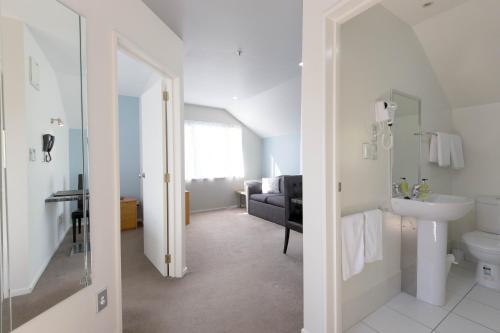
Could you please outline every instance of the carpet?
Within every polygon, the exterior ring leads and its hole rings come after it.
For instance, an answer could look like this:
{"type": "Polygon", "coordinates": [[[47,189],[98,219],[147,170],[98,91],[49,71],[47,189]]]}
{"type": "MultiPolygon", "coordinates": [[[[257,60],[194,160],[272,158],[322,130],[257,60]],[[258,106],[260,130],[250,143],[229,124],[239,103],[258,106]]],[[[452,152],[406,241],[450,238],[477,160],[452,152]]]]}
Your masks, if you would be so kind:
{"type": "Polygon", "coordinates": [[[183,279],[167,279],[162,277],[143,254],[142,229],[122,232],[123,331],[129,333],[299,333],[303,325],[302,248],[302,235],[292,231],[287,255],[283,255],[284,228],[275,224],[247,214],[244,209],[231,209],[191,215],[191,224],[187,227],[187,260],[188,272],[183,279]]]}

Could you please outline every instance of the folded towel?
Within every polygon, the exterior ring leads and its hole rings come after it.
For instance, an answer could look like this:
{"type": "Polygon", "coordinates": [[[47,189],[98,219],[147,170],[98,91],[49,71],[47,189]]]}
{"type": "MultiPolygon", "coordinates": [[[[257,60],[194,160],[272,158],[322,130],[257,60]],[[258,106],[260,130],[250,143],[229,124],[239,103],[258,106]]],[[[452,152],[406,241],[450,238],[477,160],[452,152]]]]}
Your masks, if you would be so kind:
{"type": "Polygon", "coordinates": [[[449,167],[451,163],[451,135],[446,133],[440,132],[437,133],[438,151],[438,165],[441,167],[449,167]]]}
{"type": "Polygon", "coordinates": [[[342,272],[344,281],[357,274],[363,270],[365,262],[364,247],[364,214],[355,214],[344,217],[341,218],[342,238],[342,272]]]}
{"type": "Polygon", "coordinates": [[[377,209],[365,212],[364,211],[365,224],[364,233],[365,255],[365,262],[369,263],[382,260],[383,258],[383,214],[381,210],[377,209]]]}
{"type": "Polygon", "coordinates": [[[462,140],[460,136],[458,135],[450,135],[451,139],[451,164],[453,169],[460,169],[464,168],[464,157],[463,153],[462,140]]]}
{"type": "Polygon", "coordinates": [[[430,145],[429,150],[429,162],[434,163],[438,163],[438,143],[437,136],[435,135],[431,135],[430,145]]]}

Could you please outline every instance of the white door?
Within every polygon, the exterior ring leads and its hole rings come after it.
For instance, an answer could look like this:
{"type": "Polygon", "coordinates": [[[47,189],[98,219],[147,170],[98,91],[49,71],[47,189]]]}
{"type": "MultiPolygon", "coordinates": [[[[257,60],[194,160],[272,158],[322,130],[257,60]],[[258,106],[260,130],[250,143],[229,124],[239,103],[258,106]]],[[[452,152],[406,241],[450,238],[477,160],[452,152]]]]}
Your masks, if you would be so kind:
{"type": "Polygon", "coordinates": [[[165,258],[168,253],[167,234],[168,230],[167,205],[167,186],[165,175],[167,171],[166,118],[165,105],[163,99],[164,83],[160,80],[145,92],[141,97],[141,160],[142,174],[141,172],[143,198],[144,252],[147,257],[163,276],[168,276],[168,266],[165,258]]]}

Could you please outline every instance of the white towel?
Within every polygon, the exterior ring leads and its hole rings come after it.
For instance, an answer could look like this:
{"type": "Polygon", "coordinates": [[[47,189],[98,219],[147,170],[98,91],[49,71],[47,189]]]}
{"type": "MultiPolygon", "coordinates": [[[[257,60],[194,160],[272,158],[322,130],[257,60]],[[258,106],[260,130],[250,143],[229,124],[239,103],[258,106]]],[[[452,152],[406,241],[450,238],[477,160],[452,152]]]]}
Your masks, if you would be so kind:
{"type": "Polygon", "coordinates": [[[453,169],[460,169],[464,168],[464,157],[463,153],[462,140],[460,136],[458,135],[450,135],[451,139],[451,164],[453,169]]]}
{"type": "Polygon", "coordinates": [[[377,209],[373,210],[364,212],[365,224],[364,232],[365,254],[365,262],[369,263],[382,260],[383,258],[383,214],[381,210],[377,209]]]}
{"type": "Polygon", "coordinates": [[[341,218],[342,236],[342,272],[344,281],[357,274],[363,270],[365,262],[364,245],[364,214],[355,214],[344,217],[341,218]]]}
{"type": "Polygon", "coordinates": [[[438,163],[438,144],[437,135],[431,135],[430,145],[429,150],[429,162],[434,163],[438,163]]]}
{"type": "Polygon", "coordinates": [[[440,132],[437,133],[438,151],[438,165],[441,167],[449,167],[451,163],[451,135],[446,133],[440,132]]]}

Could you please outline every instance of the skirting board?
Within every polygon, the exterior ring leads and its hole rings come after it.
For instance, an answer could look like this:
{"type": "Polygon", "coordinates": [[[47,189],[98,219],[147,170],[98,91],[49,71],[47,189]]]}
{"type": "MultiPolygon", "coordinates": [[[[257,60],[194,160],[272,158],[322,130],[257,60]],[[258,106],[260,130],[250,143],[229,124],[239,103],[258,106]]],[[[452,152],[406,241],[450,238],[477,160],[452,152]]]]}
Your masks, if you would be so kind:
{"type": "Polygon", "coordinates": [[[201,210],[191,211],[191,214],[201,213],[208,212],[223,210],[230,209],[239,208],[239,205],[231,205],[233,206],[221,207],[217,208],[213,208],[201,210]]]}
{"type": "Polygon", "coordinates": [[[32,293],[34,289],[40,278],[47,268],[54,255],[61,245],[72,226],[71,224],[68,224],[68,227],[64,234],[64,236],[60,239],[58,244],[55,248],[51,256],[41,265],[39,270],[34,276],[31,282],[27,287],[23,288],[14,289],[10,291],[10,296],[13,297],[25,295],[32,293]]]}
{"type": "Polygon", "coordinates": [[[386,303],[392,298],[401,292],[401,272],[398,273],[380,283],[364,293],[342,304],[342,318],[343,330],[345,331],[360,321],[374,311],[386,303]]]}

